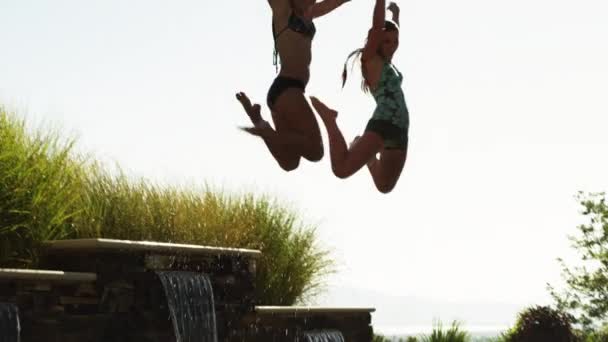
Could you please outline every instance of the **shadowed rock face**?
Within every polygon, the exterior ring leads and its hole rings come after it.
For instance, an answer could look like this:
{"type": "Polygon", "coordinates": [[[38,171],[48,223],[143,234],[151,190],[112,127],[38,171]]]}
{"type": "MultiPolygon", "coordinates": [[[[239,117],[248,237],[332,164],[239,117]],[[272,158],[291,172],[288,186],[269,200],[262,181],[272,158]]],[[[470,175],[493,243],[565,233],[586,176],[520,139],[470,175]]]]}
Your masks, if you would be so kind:
{"type": "Polygon", "coordinates": [[[20,328],[19,318],[18,314],[18,310],[16,306],[12,304],[0,303],[0,342],[19,342],[20,328]]]}
{"type": "Polygon", "coordinates": [[[6,304],[0,313],[0,342],[27,342],[34,341],[57,342],[129,342],[133,341],[158,342],[244,342],[284,341],[289,342],[342,342],[346,341],[371,342],[373,337],[371,318],[372,308],[285,306],[269,306],[255,298],[256,259],[261,255],[259,251],[250,250],[136,241],[94,239],[73,241],[48,242],[38,270],[0,269],[0,301],[7,303],[18,302],[20,322],[14,304],[6,304]],[[20,336],[15,333],[21,324],[20,336]]]}

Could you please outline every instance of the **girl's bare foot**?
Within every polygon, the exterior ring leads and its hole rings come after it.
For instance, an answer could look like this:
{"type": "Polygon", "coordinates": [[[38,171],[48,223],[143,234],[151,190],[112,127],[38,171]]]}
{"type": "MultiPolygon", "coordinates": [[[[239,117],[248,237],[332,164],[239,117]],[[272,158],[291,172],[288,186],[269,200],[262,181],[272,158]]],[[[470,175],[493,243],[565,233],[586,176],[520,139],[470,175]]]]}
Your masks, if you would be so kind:
{"type": "Polygon", "coordinates": [[[261,108],[259,104],[252,104],[250,100],[244,92],[238,92],[236,95],[237,100],[240,102],[251,121],[255,125],[256,125],[263,120],[261,116],[261,108]]]}
{"type": "Polygon", "coordinates": [[[268,136],[272,133],[273,129],[270,126],[266,121],[263,121],[259,126],[247,127],[242,126],[238,128],[250,134],[261,137],[263,138],[268,136]]]}
{"type": "Polygon", "coordinates": [[[329,108],[317,98],[313,96],[310,97],[310,98],[312,106],[313,106],[323,121],[326,122],[335,121],[337,117],[338,112],[329,108]]]}
{"type": "Polygon", "coordinates": [[[237,100],[241,103],[250,120],[254,126],[252,127],[239,127],[244,131],[257,136],[262,136],[266,135],[271,128],[267,121],[263,120],[261,113],[261,108],[259,104],[252,104],[250,100],[244,92],[240,92],[236,94],[237,100]]]}

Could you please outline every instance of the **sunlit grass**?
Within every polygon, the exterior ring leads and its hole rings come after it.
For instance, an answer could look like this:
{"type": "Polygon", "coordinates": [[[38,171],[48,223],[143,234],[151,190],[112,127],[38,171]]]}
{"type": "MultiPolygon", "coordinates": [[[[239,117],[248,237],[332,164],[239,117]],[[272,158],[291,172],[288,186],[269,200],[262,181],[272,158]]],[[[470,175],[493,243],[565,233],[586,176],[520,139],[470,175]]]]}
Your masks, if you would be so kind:
{"type": "Polygon", "coordinates": [[[199,188],[191,187],[160,186],[144,179],[128,178],[122,171],[110,172],[97,162],[73,153],[74,141],[64,142],[57,133],[28,132],[22,120],[0,107],[0,267],[36,267],[42,240],[95,237],[197,244],[215,246],[259,249],[264,253],[258,265],[257,296],[261,303],[271,305],[288,305],[304,301],[315,294],[319,290],[325,275],[332,271],[333,264],[327,252],[317,244],[314,226],[303,223],[297,212],[266,196],[252,193],[230,194],[215,190],[208,186],[199,188]]]}
{"type": "Polygon", "coordinates": [[[445,328],[440,320],[438,320],[433,323],[432,331],[428,334],[421,334],[418,336],[413,336],[397,338],[397,337],[390,338],[382,335],[375,335],[372,342],[504,342],[504,340],[499,337],[492,338],[474,337],[468,332],[462,328],[460,322],[454,320],[449,327],[445,328]]]}
{"type": "Polygon", "coordinates": [[[27,134],[24,122],[18,120],[0,107],[0,262],[7,266],[22,266],[35,262],[39,243],[44,240],[65,238],[75,235],[69,224],[78,213],[83,185],[83,168],[75,157],[70,154],[73,142],[62,142],[58,134],[51,132],[46,134],[38,133],[27,134]]]}
{"type": "Polygon", "coordinates": [[[441,321],[434,323],[433,330],[429,336],[425,336],[421,337],[420,342],[467,342],[471,341],[471,337],[469,333],[461,329],[460,322],[454,321],[448,329],[444,329],[443,325],[441,321]]]}

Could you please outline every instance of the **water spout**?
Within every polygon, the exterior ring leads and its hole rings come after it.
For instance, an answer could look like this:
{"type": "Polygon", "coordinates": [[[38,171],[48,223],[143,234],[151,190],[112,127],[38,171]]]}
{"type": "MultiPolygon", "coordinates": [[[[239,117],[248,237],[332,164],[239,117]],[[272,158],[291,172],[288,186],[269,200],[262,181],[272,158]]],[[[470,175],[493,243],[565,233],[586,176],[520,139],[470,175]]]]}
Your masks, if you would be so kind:
{"type": "Polygon", "coordinates": [[[217,335],[213,291],[209,277],[205,274],[192,272],[176,271],[156,271],[164,288],[173,324],[177,342],[217,342],[217,335]]]}
{"type": "Polygon", "coordinates": [[[4,303],[0,303],[0,342],[20,342],[20,325],[18,312],[18,308],[13,304],[4,303]]]}
{"type": "Polygon", "coordinates": [[[336,330],[322,330],[320,331],[310,331],[304,332],[304,341],[307,342],[346,342],[341,332],[336,330]]]}

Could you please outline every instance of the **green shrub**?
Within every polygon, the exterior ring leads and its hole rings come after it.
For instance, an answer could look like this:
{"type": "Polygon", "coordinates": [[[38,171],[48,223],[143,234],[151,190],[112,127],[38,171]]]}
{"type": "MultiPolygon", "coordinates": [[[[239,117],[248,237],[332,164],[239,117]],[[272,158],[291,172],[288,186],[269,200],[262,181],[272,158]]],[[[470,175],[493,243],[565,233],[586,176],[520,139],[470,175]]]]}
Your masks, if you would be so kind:
{"type": "Polygon", "coordinates": [[[576,337],[566,314],[546,306],[535,306],[524,309],[519,314],[514,327],[510,331],[505,334],[505,341],[510,342],[567,342],[576,341],[576,337]]]}
{"type": "Polygon", "coordinates": [[[579,332],[579,340],[585,342],[608,342],[608,326],[603,326],[603,327],[590,331],[583,331],[579,332]]]}
{"type": "Polygon", "coordinates": [[[73,238],[107,238],[199,244],[213,246],[260,249],[263,254],[258,264],[256,294],[261,303],[269,305],[288,305],[305,301],[319,290],[324,277],[334,267],[326,251],[317,245],[315,227],[301,223],[296,212],[265,196],[247,193],[230,195],[205,187],[200,189],[159,186],[143,179],[130,179],[121,171],[110,172],[96,162],[73,153],[73,141],[62,143],[58,134],[28,133],[23,121],[0,106],[0,267],[35,267],[42,242],[46,240],[73,238]]]}

